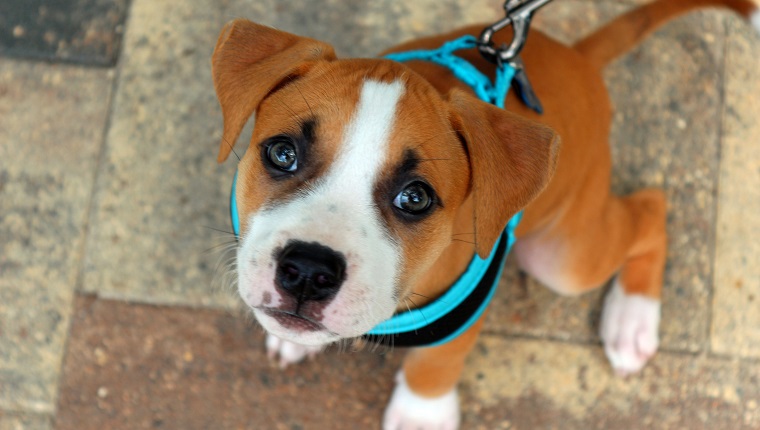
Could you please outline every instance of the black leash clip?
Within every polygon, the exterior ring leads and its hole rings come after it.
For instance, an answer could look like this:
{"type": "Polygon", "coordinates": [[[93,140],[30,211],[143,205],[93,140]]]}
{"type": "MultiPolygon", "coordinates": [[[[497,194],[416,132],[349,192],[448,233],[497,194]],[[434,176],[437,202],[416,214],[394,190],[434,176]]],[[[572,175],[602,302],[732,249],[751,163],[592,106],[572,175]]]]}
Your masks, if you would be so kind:
{"type": "Polygon", "coordinates": [[[538,113],[543,113],[541,104],[532,87],[525,71],[524,65],[519,55],[526,41],[533,13],[550,2],[552,0],[507,0],[504,5],[506,16],[483,30],[479,38],[479,49],[484,58],[498,65],[508,64],[515,69],[515,75],[513,79],[513,83],[520,97],[527,106],[538,113]],[[493,35],[509,25],[513,27],[513,41],[508,45],[504,44],[499,47],[495,47],[492,41],[493,35]]]}

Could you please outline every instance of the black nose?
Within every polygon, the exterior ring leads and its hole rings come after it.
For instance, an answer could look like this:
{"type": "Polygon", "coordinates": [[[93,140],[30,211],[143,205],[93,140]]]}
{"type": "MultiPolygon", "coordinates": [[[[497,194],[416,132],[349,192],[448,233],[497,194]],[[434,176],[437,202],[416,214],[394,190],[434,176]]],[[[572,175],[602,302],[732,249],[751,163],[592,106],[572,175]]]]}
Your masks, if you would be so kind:
{"type": "Polygon", "coordinates": [[[288,294],[296,298],[300,302],[325,300],[334,296],[339,289],[344,279],[346,265],[344,256],[328,247],[315,242],[290,241],[282,250],[277,257],[278,266],[275,278],[276,284],[288,294]]]}

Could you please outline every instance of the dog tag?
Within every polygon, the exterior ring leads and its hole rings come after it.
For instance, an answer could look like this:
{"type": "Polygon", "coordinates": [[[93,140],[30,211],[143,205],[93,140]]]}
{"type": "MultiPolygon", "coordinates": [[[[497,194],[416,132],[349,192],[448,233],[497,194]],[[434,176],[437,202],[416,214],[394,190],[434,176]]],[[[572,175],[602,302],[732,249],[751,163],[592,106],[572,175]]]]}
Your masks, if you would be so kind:
{"type": "Polygon", "coordinates": [[[543,114],[543,109],[541,104],[531,85],[526,73],[522,60],[518,57],[517,57],[508,63],[514,68],[515,72],[512,83],[519,96],[525,105],[539,114],[543,114]]]}

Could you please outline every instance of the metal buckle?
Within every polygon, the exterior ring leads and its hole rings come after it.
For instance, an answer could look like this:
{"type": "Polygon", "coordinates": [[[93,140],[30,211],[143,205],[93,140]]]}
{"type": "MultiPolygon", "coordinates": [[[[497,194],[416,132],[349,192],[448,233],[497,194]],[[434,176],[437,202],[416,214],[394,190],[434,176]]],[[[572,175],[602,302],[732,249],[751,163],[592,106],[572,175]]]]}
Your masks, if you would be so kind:
{"type": "Polygon", "coordinates": [[[483,30],[479,38],[478,46],[481,53],[485,58],[494,63],[509,63],[518,56],[525,43],[533,13],[551,1],[552,0],[507,0],[504,5],[506,16],[483,30]],[[510,25],[512,25],[514,34],[512,42],[508,45],[503,45],[500,47],[494,47],[492,40],[494,33],[510,25]]]}

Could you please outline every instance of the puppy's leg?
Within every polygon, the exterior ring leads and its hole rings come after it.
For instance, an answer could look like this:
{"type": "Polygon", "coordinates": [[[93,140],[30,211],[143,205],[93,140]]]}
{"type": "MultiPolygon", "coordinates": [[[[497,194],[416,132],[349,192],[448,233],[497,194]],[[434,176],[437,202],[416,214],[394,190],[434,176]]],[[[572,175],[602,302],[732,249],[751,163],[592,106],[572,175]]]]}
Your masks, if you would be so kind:
{"type": "Polygon", "coordinates": [[[604,343],[606,354],[616,372],[620,375],[638,372],[655,353],[659,345],[660,299],[666,255],[667,239],[665,228],[666,220],[666,209],[665,198],[661,190],[643,190],[622,200],[632,215],[636,235],[621,269],[605,299],[600,326],[600,335],[604,343]]]}
{"type": "Polygon", "coordinates": [[[412,349],[405,358],[402,368],[397,375],[397,384],[385,413],[383,424],[383,430],[402,430],[406,429],[425,430],[452,430],[458,428],[460,417],[459,405],[456,387],[460,377],[467,356],[474,346],[485,317],[485,313],[475,324],[457,338],[445,344],[435,347],[412,349]]]}
{"type": "Polygon", "coordinates": [[[322,350],[324,346],[306,346],[293,343],[282,339],[271,334],[267,334],[266,343],[267,353],[269,360],[276,360],[282,369],[286,368],[288,365],[297,363],[308,357],[311,358],[322,350]]]}
{"type": "Polygon", "coordinates": [[[517,241],[515,251],[522,268],[548,286],[561,294],[579,294],[601,286],[617,273],[611,289],[606,296],[600,326],[600,334],[605,346],[605,351],[616,373],[623,375],[639,371],[655,353],[659,343],[658,332],[660,317],[660,297],[666,253],[666,206],[664,194],[660,190],[646,189],[623,198],[611,197],[602,206],[578,205],[569,212],[572,217],[559,222],[557,229],[541,237],[517,241]]]}

